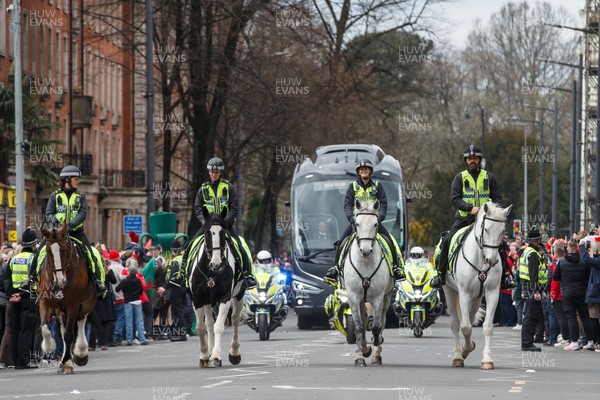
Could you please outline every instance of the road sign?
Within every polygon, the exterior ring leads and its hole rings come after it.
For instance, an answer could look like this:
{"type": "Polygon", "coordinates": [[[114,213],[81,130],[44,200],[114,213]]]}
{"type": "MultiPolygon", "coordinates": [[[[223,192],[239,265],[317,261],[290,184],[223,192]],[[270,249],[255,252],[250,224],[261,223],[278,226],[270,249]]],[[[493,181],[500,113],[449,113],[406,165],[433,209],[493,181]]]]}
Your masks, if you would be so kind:
{"type": "Polygon", "coordinates": [[[123,234],[126,235],[131,231],[133,231],[137,234],[141,234],[143,230],[143,216],[139,215],[125,215],[123,221],[123,225],[124,229],[123,234]]]}
{"type": "Polygon", "coordinates": [[[8,233],[8,241],[11,242],[17,242],[18,238],[17,235],[17,231],[15,230],[9,230],[8,233]]]}

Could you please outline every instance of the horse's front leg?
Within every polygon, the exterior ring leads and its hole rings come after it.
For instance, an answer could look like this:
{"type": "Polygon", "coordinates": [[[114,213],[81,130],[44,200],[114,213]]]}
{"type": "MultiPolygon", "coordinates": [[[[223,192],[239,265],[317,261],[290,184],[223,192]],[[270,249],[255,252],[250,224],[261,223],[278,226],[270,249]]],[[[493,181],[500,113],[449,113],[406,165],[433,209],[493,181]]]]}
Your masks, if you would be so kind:
{"type": "Polygon", "coordinates": [[[367,315],[365,303],[358,299],[350,299],[349,301],[355,325],[355,330],[357,339],[356,344],[357,348],[355,361],[354,365],[365,367],[366,363],[363,357],[369,357],[372,351],[371,347],[367,345],[365,324],[367,319],[367,315]]]}
{"type": "Polygon", "coordinates": [[[50,317],[50,311],[47,305],[40,305],[40,329],[42,337],[42,342],[41,347],[43,352],[47,354],[51,354],[55,352],[56,348],[56,343],[51,334],[48,324],[50,317]]]}
{"type": "Polygon", "coordinates": [[[196,321],[196,328],[199,339],[200,347],[200,355],[199,364],[200,368],[204,368],[208,367],[208,360],[210,355],[208,350],[207,335],[207,328],[205,318],[205,312],[204,305],[200,307],[195,309],[196,321]]]}
{"type": "Polygon", "coordinates": [[[221,340],[224,330],[225,321],[227,317],[231,304],[231,299],[225,303],[219,305],[219,307],[217,319],[214,324],[214,344],[211,355],[209,363],[209,368],[220,367],[222,366],[221,345],[221,340]]]}
{"type": "Polygon", "coordinates": [[[460,326],[464,339],[464,343],[462,349],[462,358],[466,359],[470,353],[474,350],[476,346],[475,342],[471,340],[472,333],[471,312],[472,303],[472,299],[463,292],[463,296],[459,296],[460,308],[460,317],[461,319],[460,326]]]}
{"type": "Polygon", "coordinates": [[[73,350],[73,360],[77,366],[83,366],[87,364],[88,360],[88,344],[87,339],[85,333],[85,329],[87,317],[87,313],[82,319],[76,322],[77,331],[75,340],[76,339],[73,350]]]}
{"type": "Polygon", "coordinates": [[[464,367],[464,360],[462,356],[459,333],[460,325],[460,321],[458,301],[456,292],[445,285],[444,290],[448,311],[450,315],[450,326],[454,337],[453,360],[452,365],[455,367],[464,367]]]}
{"type": "Polygon", "coordinates": [[[485,341],[481,369],[487,370],[490,369],[494,369],[494,364],[491,355],[491,349],[490,344],[493,331],[493,320],[499,297],[499,292],[497,289],[487,290],[485,295],[486,301],[486,316],[483,325],[483,329],[485,341]]]}
{"type": "Polygon", "coordinates": [[[62,375],[73,374],[72,350],[71,348],[74,340],[75,334],[75,327],[76,321],[73,321],[74,317],[66,317],[62,314],[60,319],[61,327],[61,333],[63,338],[64,348],[63,357],[61,363],[57,372],[62,375]]]}
{"type": "Polygon", "coordinates": [[[241,361],[241,354],[239,350],[240,344],[238,330],[239,332],[239,326],[243,304],[243,300],[238,300],[233,297],[232,302],[233,311],[232,315],[233,335],[231,343],[231,348],[229,354],[229,360],[232,365],[238,365],[241,361]]]}

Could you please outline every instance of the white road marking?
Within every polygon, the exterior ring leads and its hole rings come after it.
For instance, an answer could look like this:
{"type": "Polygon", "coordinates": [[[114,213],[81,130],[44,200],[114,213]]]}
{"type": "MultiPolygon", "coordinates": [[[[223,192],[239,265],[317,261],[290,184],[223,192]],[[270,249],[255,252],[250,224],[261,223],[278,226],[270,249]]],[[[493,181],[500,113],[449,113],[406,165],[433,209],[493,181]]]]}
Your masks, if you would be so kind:
{"type": "Polygon", "coordinates": [[[233,371],[243,372],[239,374],[228,375],[218,376],[207,378],[208,379],[221,379],[225,378],[242,377],[257,375],[271,374],[271,372],[267,371],[249,371],[244,369],[240,369],[237,368],[235,369],[230,370],[233,371]]]}
{"type": "Polygon", "coordinates": [[[225,380],[220,382],[219,382],[209,385],[201,386],[201,388],[211,388],[227,384],[234,382],[230,380],[225,380]]]}
{"type": "Polygon", "coordinates": [[[278,385],[271,387],[275,389],[296,390],[334,390],[339,391],[339,390],[362,391],[390,391],[411,390],[410,387],[383,388],[376,388],[354,387],[300,387],[288,385],[278,385]]]}

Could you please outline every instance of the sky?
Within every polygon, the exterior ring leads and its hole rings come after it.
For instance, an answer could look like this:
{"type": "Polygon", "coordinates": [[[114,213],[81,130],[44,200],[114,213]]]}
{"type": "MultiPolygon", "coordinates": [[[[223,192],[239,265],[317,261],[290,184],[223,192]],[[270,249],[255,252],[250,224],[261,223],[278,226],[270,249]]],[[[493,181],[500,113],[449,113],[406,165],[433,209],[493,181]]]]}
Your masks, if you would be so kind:
{"type": "MultiPolygon", "coordinates": [[[[481,19],[485,25],[492,13],[499,12],[502,6],[510,2],[509,0],[450,0],[451,2],[440,5],[444,18],[450,22],[445,26],[449,35],[443,35],[450,40],[451,44],[458,49],[464,48],[468,34],[477,18],[481,19]]],[[[563,6],[579,23],[579,9],[585,4],[585,0],[544,0],[551,3],[553,7],[563,6]]],[[[529,5],[534,5],[535,1],[529,0],[529,5]]],[[[520,0],[513,0],[513,2],[520,2],[520,0]]]]}

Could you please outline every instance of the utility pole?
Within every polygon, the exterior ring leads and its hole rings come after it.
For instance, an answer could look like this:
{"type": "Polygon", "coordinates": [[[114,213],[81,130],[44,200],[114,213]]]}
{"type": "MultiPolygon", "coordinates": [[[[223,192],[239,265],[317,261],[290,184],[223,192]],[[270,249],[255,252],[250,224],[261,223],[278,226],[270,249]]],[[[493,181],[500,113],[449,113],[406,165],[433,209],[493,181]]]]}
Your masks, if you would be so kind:
{"type": "Polygon", "coordinates": [[[154,189],[155,173],[155,162],[154,158],[155,156],[153,124],[154,105],[153,94],[154,90],[153,69],[153,39],[152,0],[145,0],[146,20],[146,80],[147,84],[146,103],[147,116],[146,121],[147,128],[146,139],[146,164],[147,168],[146,175],[147,209],[146,221],[148,232],[150,228],[149,221],[150,216],[155,210],[154,189]]]}
{"type": "MultiPolygon", "coordinates": [[[[24,178],[23,129],[22,100],[22,86],[21,43],[20,8],[21,0],[13,0],[13,16],[12,27],[14,35],[14,83],[15,105],[15,147],[16,161],[15,165],[16,175],[16,231],[19,238],[25,229],[25,191],[24,178]]],[[[1,13],[5,10],[0,10],[1,13]]]]}

